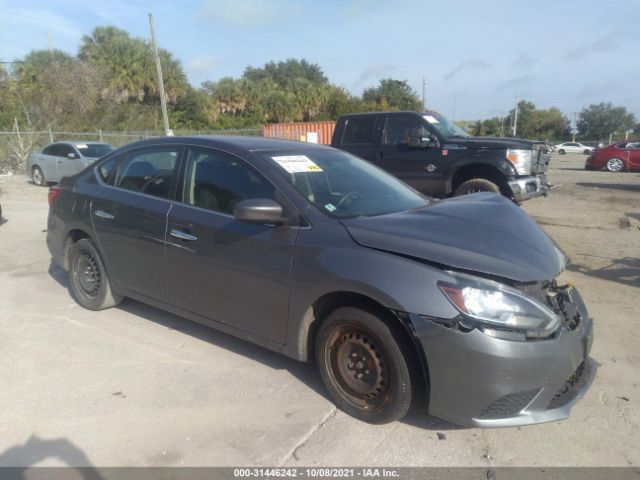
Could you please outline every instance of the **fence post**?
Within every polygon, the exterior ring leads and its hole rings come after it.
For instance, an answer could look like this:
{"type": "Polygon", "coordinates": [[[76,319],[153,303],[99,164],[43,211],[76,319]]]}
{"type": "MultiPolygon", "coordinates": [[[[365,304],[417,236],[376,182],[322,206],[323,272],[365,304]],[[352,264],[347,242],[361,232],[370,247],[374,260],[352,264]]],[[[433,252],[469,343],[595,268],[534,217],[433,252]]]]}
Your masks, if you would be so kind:
{"type": "Polygon", "coordinates": [[[48,130],[50,142],[54,142],[52,131],[50,123],[48,123],[47,126],[48,126],[48,130]]]}
{"type": "Polygon", "coordinates": [[[102,131],[103,130],[99,129],[99,142],[102,143],[103,143],[103,140],[102,131]]]}

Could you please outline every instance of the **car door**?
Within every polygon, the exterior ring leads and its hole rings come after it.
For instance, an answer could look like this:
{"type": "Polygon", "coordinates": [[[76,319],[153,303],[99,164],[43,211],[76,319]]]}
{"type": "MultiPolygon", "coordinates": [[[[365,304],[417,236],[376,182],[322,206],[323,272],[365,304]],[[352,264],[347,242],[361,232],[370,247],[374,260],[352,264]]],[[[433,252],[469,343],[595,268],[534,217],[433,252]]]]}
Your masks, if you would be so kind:
{"type": "Polygon", "coordinates": [[[168,297],[171,304],[189,312],[229,325],[280,344],[284,343],[287,321],[292,250],[297,228],[286,226],[274,226],[240,223],[233,216],[234,206],[240,201],[251,198],[273,198],[286,208],[287,202],[265,178],[244,161],[230,154],[214,149],[194,147],[188,150],[182,189],[178,195],[183,200],[174,205],[169,215],[166,243],[168,297]]]}
{"type": "Polygon", "coordinates": [[[378,163],[379,158],[377,146],[379,142],[379,128],[378,115],[361,115],[363,116],[350,117],[346,119],[340,143],[340,148],[373,163],[378,163]]]}
{"type": "Polygon", "coordinates": [[[72,145],[64,143],[58,144],[59,150],[59,155],[56,161],[56,178],[61,179],[62,177],[74,175],[82,170],[84,166],[84,164],[78,152],[72,145]],[[69,156],[73,154],[73,158],[69,156]]]}
{"type": "Polygon", "coordinates": [[[167,215],[171,206],[170,198],[174,192],[176,167],[183,148],[171,145],[146,147],[123,153],[117,160],[117,165],[109,176],[105,185],[97,192],[91,204],[91,216],[96,236],[110,274],[119,286],[134,294],[166,302],[165,259],[165,234],[167,226],[167,215]]]}
{"type": "Polygon", "coordinates": [[[626,147],[627,151],[627,168],[630,170],[640,170],[640,142],[629,142],[626,147]]]}
{"type": "Polygon", "coordinates": [[[443,166],[444,160],[439,146],[426,146],[430,140],[430,136],[435,135],[420,116],[405,114],[394,114],[385,117],[379,150],[378,165],[417,189],[426,193],[435,194],[437,185],[442,183],[446,170],[443,166]],[[410,135],[419,138],[423,146],[410,146],[408,140],[410,135]]]}
{"type": "Polygon", "coordinates": [[[51,144],[43,149],[42,153],[39,156],[37,163],[41,169],[46,180],[49,181],[57,181],[58,179],[56,172],[59,148],[60,144],[51,144]]]}

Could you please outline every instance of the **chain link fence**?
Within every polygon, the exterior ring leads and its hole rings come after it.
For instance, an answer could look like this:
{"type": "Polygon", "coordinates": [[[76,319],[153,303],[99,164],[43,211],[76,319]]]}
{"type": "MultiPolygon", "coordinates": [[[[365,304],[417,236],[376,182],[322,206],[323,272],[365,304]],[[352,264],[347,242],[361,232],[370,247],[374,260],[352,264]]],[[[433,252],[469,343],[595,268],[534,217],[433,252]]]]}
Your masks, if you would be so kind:
{"type": "MultiPolygon", "coordinates": [[[[0,175],[7,175],[24,173],[28,154],[34,151],[40,151],[46,145],[54,141],[95,142],[105,142],[117,147],[140,140],[165,136],[163,131],[110,132],[104,131],[89,132],[45,131],[20,131],[15,129],[11,131],[0,131],[0,175]]],[[[248,129],[196,131],[178,130],[174,131],[175,136],[203,135],[263,136],[263,129],[248,129]]]]}

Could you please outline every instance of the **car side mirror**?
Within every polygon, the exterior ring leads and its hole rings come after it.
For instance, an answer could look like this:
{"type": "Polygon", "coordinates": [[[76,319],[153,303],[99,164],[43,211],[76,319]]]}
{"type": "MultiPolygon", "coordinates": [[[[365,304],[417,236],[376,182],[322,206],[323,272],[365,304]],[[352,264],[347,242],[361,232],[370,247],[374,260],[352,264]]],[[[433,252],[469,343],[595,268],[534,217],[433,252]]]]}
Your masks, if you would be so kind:
{"type": "Polygon", "coordinates": [[[77,158],[77,155],[75,153],[71,152],[67,154],[67,157],[71,159],[73,159],[77,158]]]}
{"type": "Polygon", "coordinates": [[[273,200],[269,199],[259,198],[257,199],[250,199],[242,201],[235,205],[234,214],[236,220],[243,223],[256,224],[263,224],[280,225],[284,223],[283,212],[282,206],[273,200]]]}

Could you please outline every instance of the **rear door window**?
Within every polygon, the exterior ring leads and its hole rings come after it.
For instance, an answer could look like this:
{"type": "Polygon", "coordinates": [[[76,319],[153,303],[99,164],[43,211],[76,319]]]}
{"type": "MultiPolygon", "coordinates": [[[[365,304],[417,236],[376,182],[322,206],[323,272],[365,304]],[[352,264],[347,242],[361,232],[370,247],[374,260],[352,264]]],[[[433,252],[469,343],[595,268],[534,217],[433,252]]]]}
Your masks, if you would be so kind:
{"type": "MultiPolygon", "coordinates": [[[[169,198],[174,177],[174,173],[181,149],[177,147],[158,148],[141,150],[129,153],[118,166],[114,182],[115,187],[161,198],[169,198]]],[[[109,172],[105,172],[108,178],[109,172]]]]}
{"type": "Polygon", "coordinates": [[[376,116],[365,116],[363,117],[348,118],[345,127],[342,138],[342,143],[346,145],[371,144],[375,142],[376,122],[376,116]]]}

